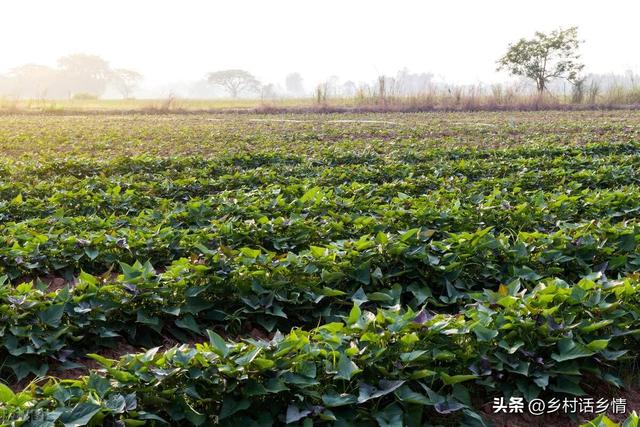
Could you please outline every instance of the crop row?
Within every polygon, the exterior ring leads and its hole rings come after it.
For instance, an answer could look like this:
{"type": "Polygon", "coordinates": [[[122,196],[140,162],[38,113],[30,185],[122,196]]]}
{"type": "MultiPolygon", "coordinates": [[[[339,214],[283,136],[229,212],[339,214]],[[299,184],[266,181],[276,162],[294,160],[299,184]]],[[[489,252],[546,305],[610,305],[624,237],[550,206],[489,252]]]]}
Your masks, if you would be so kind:
{"type": "MultiPolygon", "coordinates": [[[[161,199],[153,200],[159,204],[156,209],[136,208],[133,195],[114,191],[108,193],[113,204],[128,212],[99,216],[85,211],[96,210],[95,199],[67,201],[67,212],[77,205],[80,215],[66,216],[64,209],[53,209],[49,215],[21,221],[6,221],[1,226],[0,271],[4,270],[13,278],[24,275],[49,273],[67,269],[66,274],[77,273],[80,268],[94,272],[107,269],[116,261],[132,262],[136,259],[149,259],[157,266],[165,265],[174,259],[193,252],[192,242],[214,242],[234,248],[245,246],[261,247],[280,252],[308,247],[342,239],[353,239],[365,234],[396,233],[418,226],[432,229],[439,239],[453,232],[471,232],[491,226],[503,233],[532,232],[556,233],[575,223],[579,225],[617,223],[632,227],[638,217],[639,190],[634,186],[599,191],[581,190],[550,193],[500,189],[458,197],[456,192],[443,190],[422,195],[411,196],[403,192],[352,185],[347,188],[297,187],[283,189],[276,186],[265,187],[258,191],[238,193],[222,192],[205,199],[194,199],[177,203],[161,199]]],[[[47,200],[28,203],[20,197],[4,205],[5,217],[16,216],[18,211],[37,210],[36,204],[49,204],[47,200]]],[[[82,193],[89,196],[89,189],[82,193]]]]}
{"type": "Polygon", "coordinates": [[[0,116],[0,153],[15,159],[41,160],[72,155],[85,158],[107,158],[136,155],[143,152],[156,156],[184,155],[196,153],[210,156],[225,153],[265,153],[274,152],[313,155],[327,151],[360,152],[375,147],[390,151],[426,147],[454,149],[460,146],[483,147],[513,147],[537,145],[557,145],[563,148],[579,146],[595,142],[624,143],[637,141],[638,117],[636,112],[594,113],[511,113],[507,118],[503,113],[463,114],[409,114],[329,115],[325,114],[269,116],[205,115],[156,115],[70,116],[38,115],[34,116],[0,116]]]}
{"type": "Polygon", "coordinates": [[[116,344],[120,336],[133,343],[149,346],[156,344],[166,335],[185,341],[189,335],[200,335],[205,328],[223,324],[233,332],[239,332],[247,320],[267,331],[315,324],[339,318],[352,301],[368,301],[375,306],[408,306],[416,310],[425,304],[445,312],[455,312],[461,305],[469,302],[472,294],[487,289],[497,290],[503,283],[519,283],[530,289],[541,279],[554,277],[571,283],[590,274],[604,274],[613,278],[633,274],[640,267],[640,258],[636,250],[639,231],[631,232],[628,224],[598,227],[593,223],[577,227],[570,227],[553,234],[521,232],[514,240],[510,235],[494,235],[490,229],[469,233],[450,234],[445,240],[434,240],[430,229],[414,229],[395,235],[380,233],[355,240],[344,240],[284,254],[246,247],[235,249],[224,246],[209,248],[195,241],[193,257],[172,262],[164,272],[157,273],[150,263],[129,265],[122,263],[123,274],[115,278],[108,273],[100,279],[83,272],[73,289],[64,288],[51,293],[43,282],[4,286],[2,311],[5,331],[1,341],[6,357],[4,366],[12,369],[18,378],[31,374],[42,374],[47,368],[45,361],[57,358],[65,361],[90,346],[116,344]]]}
{"type": "Polygon", "coordinates": [[[239,342],[228,341],[208,330],[209,342],[192,346],[184,345],[166,350],[154,348],[144,353],[127,355],[115,362],[98,355],[91,356],[99,362],[103,369],[79,380],[43,380],[16,394],[3,387],[0,397],[4,403],[1,411],[6,421],[18,419],[68,423],[93,420],[123,419],[199,425],[213,421],[213,413],[226,424],[272,425],[275,420],[297,423],[307,418],[320,422],[377,423],[420,425],[430,416],[457,414],[480,426],[480,415],[472,409],[471,396],[479,392],[510,395],[518,393],[529,399],[548,393],[585,394],[585,374],[621,386],[615,371],[638,355],[640,284],[636,278],[612,281],[596,275],[570,286],[561,280],[546,280],[530,292],[516,284],[474,294],[472,303],[456,315],[436,314],[424,309],[417,312],[395,308],[370,312],[363,301],[350,307],[342,321],[328,323],[307,331],[295,329],[285,335],[277,333],[269,340],[246,339],[239,342]]]}
{"type": "Polygon", "coordinates": [[[603,155],[588,151],[558,153],[554,150],[539,157],[523,157],[514,150],[461,152],[455,155],[437,151],[428,155],[389,157],[387,153],[362,153],[345,156],[338,153],[312,158],[276,155],[227,157],[211,160],[200,158],[159,159],[146,157],[97,162],[71,160],[52,163],[21,163],[4,165],[2,174],[8,181],[0,187],[1,197],[10,199],[23,192],[34,197],[46,197],[59,186],[80,188],[82,184],[99,188],[114,182],[121,182],[145,192],[167,197],[182,183],[190,181],[198,184],[191,196],[201,196],[207,192],[238,189],[267,183],[283,185],[294,184],[311,177],[324,187],[338,185],[346,181],[378,183],[424,177],[436,180],[440,177],[453,178],[466,178],[469,182],[508,179],[520,181],[521,186],[558,186],[557,179],[577,179],[590,186],[637,183],[638,147],[621,146],[626,150],[603,155]],[[163,187],[155,184],[168,179],[177,183],[171,189],[171,182],[163,187]]]}

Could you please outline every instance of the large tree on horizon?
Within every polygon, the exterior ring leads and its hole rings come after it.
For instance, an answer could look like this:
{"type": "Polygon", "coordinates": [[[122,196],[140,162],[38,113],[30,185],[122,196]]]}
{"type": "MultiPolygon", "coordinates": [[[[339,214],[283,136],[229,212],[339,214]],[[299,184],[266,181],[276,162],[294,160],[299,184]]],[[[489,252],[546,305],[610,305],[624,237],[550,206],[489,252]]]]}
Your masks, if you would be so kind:
{"type": "Polygon", "coordinates": [[[143,77],[140,73],[134,70],[126,69],[115,69],[112,73],[112,82],[114,86],[120,93],[125,99],[129,98],[139,83],[142,81],[143,77]]]}
{"type": "Polygon", "coordinates": [[[572,27],[565,30],[559,29],[547,34],[537,31],[532,39],[521,38],[518,42],[509,45],[505,55],[497,61],[499,71],[506,70],[512,75],[521,76],[534,80],[538,94],[542,95],[550,81],[557,78],[565,79],[572,83],[579,81],[579,74],[585,66],[579,62],[580,57],[578,50],[582,41],[578,39],[577,27],[572,27]]]}
{"type": "Polygon", "coordinates": [[[222,70],[210,73],[207,76],[207,80],[210,84],[220,86],[226,89],[231,97],[235,99],[240,93],[248,91],[255,92],[260,92],[261,86],[260,82],[250,73],[247,71],[239,69],[229,69],[227,70],[222,70]]]}
{"type": "Polygon", "coordinates": [[[108,62],[102,58],[96,55],[79,53],[61,57],[58,61],[59,71],[63,80],[65,81],[69,95],[81,93],[88,93],[97,96],[103,95],[107,85],[113,78],[113,74],[108,62]]]}

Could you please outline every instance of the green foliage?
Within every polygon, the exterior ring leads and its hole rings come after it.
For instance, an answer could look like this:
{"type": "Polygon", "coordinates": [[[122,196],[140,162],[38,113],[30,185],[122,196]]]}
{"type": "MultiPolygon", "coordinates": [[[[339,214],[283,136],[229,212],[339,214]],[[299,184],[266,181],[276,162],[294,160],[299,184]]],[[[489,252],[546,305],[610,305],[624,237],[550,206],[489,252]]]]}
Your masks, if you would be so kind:
{"type": "Polygon", "coordinates": [[[580,425],[580,427],[637,427],[639,423],[639,418],[636,411],[632,411],[628,418],[621,423],[618,423],[612,420],[608,417],[606,415],[602,414],[592,420],[580,425]]]}
{"type": "MultiPolygon", "coordinates": [[[[22,159],[1,162],[0,208],[0,378],[11,387],[0,385],[0,421],[17,425],[274,425],[281,424],[422,425],[426,423],[482,425],[480,405],[495,396],[547,397],[585,394],[601,383],[623,388],[637,359],[640,330],[640,215],[640,148],[626,118],[579,125],[552,115],[519,124],[480,128],[448,122],[425,127],[297,124],[289,131],[243,121],[239,134],[228,128],[221,135],[238,139],[252,128],[246,153],[229,152],[216,156],[82,157],[50,158],[49,145],[63,144],[51,132],[38,144],[34,135],[11,134],[10,124],[0,130],[14,146],[22,137],[36,148],[22,159]],[[470,144],[457,133],[498,147],[470,144]],[[510,147],[511,142],[527,137],[528,143],[510,147]],[[80,368],[93,364],[96,368],[76,375],[80,368]]],[[[216,137],[209,124],[201,135],[192,123],[176,134],[160,120],[150,128],[131,127],[162,147],[155,132],[183,142],[216,137]]],[[[84,122],[71,127],[96,137],[117,140],[125,135],[109,126],[83,128],[84,122]]]]}

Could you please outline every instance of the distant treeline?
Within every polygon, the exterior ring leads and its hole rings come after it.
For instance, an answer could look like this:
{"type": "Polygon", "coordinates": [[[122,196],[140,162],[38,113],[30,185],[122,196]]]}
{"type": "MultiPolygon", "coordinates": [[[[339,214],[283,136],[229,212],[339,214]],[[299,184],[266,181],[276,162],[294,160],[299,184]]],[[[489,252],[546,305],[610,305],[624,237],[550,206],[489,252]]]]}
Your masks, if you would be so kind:
{"type": "Polygon", "coordinates": [[[98,56],[83,54],[75,54],[59,58],[56,68],[43,65],[33,64],[28,64],[17,67],[0,76],[0,96],[16,99],[59,99],[82,98],[100,98],[109,87],[118,92],[124,98],[131,96],[137,85],[142,79],[142,75],[136,71],[125,69],[112,69],[107,61],[98,56]]]}
{"type": "MultiPolygon", "coordinates": [[[[159,93],[142,93],[142,98],[166,99],[171,101],[154,105],[154,109],[180,109],[191,110],[190,104],[179,100],[234,98],[254,99],[253,107],[267,111],[272,108],[329,110],[353,109],[407,111],[451,110],[487,110],[507,108],[522,109],[555,108],[562,105],[604,106],[640,105],[640,76],[630,70],[623,74],[587,74],[572,83],[560,78],[549,81],[541,94],[532,80],[523,77],[511,83],[494,84],[456,85],[438,81],[433,74],[424,72],[414,73],[405,68],[391,76],[383,75],[371,82],[342,81],[338,76],[331,76],[311,90],[305,86],[303,76],[295,71],[287,75],[282,84],[262,83],[252,74],[243,70],[223,70],[207,74],[202,80],[182,85],[159,93]]],[[[56,67],[31,64],[15,68],[0,77],[0,97],[4,98],[3,109],[24,100],[97,100],[106,93],[117,93],[123,98],[130,98],[141,93],[137,89],[144,76],[135,71],[124,69],[112,69],[107,61],[95,55],[73,54],[59,59],[56,67]]]]}

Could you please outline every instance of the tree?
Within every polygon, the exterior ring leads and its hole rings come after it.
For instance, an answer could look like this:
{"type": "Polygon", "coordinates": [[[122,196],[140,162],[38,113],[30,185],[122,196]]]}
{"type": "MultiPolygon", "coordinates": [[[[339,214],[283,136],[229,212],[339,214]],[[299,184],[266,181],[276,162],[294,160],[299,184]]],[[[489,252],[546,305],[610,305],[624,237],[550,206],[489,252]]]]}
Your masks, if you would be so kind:
{"type": "Polygon", "coordinates": [[[96,55],[78,54],[74,54],[63,57],[58,60],[58,66],[67,86],[69,95],[80,93],[85,93],[100,96],[104,91],[107,84],[113,76],[112,72],[107,61],[96,55]]]}
{"type": "Polygon", "coordinates": [[[287,75],[285,79],[285,84],[287,92],[292,95],[296,96],[300,96],[304,94],[304,88],[303,79],[299,72],[295,72],[287,75]]]}
{"type": "Polygon", "coordinates": [[[579,62],[578,48],[582,41],[578,40],[577,27],[572,27],[566,30],[559,29],[547,34],[536,32],[533,39],[520,39],[517,43],[509,45],[507,53],[497,61],[498,70],[507,70],[510,74],[529,78],[535,81],[538,93],[542,95],[549,81],[556,78],[562,78],[574,83],[578,80],[578,76],[585,66],[579,62]]]}
{"type": "Polygon", "coordinates": [[[112,83],[115,87],[121,94],[125,99],[130,97],[133,92],[137,86],[144,77],[139,73],[137,71],[125,69],[117,69],[113,71],[112,83]]]}
{"type": "Polygon", "coordinates": [[[27,64],[22,66],[14,68],[7,75],[7,88],[13,96],[39,99],[43,99],[56,94],[51,93],[56,84],[58,76],[56,70],[46,66],[34,64],[27,64]]]}
{"type": "Polygon", "coordinates": [[[433,73],[412,73],[406,67],[397,72],[396,79],[395,78],[398,93],[402,95],[414,95],[424,93],[432,86],[433,73]]]}
{"type": "Polygon", "coordinates": [[[260,96],[262,100],[271,99],[272,99],[276,98],[277,94],[276,89],[274,84],[270,83],[268,84],[261,85],[260,90],[260,96]]]}
{"type": "Polygon", "coordinates": [[[209,73],[207,79],[210,84],[221,86],[227,90],[232,98],[237,98],[239,94],[246,91],[259,92],[261,87],[260,82],[251,74],[245,70],[235,69],[230,69],[209,73]]]}
{"type": "Polygon", "coordinates": [[[326,95],[329,96],[333,97],[338,96],[338,92],[340,85],[340,80],[339,76],[335,75],[330,75],[325,83],[325,87],[326,95]]]}
{"type": "Polygon", "coordinates": [[[352,97],[356,95],[357,89],[355,82],[349,80],[342,84],[342,88],[341,90],[342,96],[348,97],[352,97]]]}

